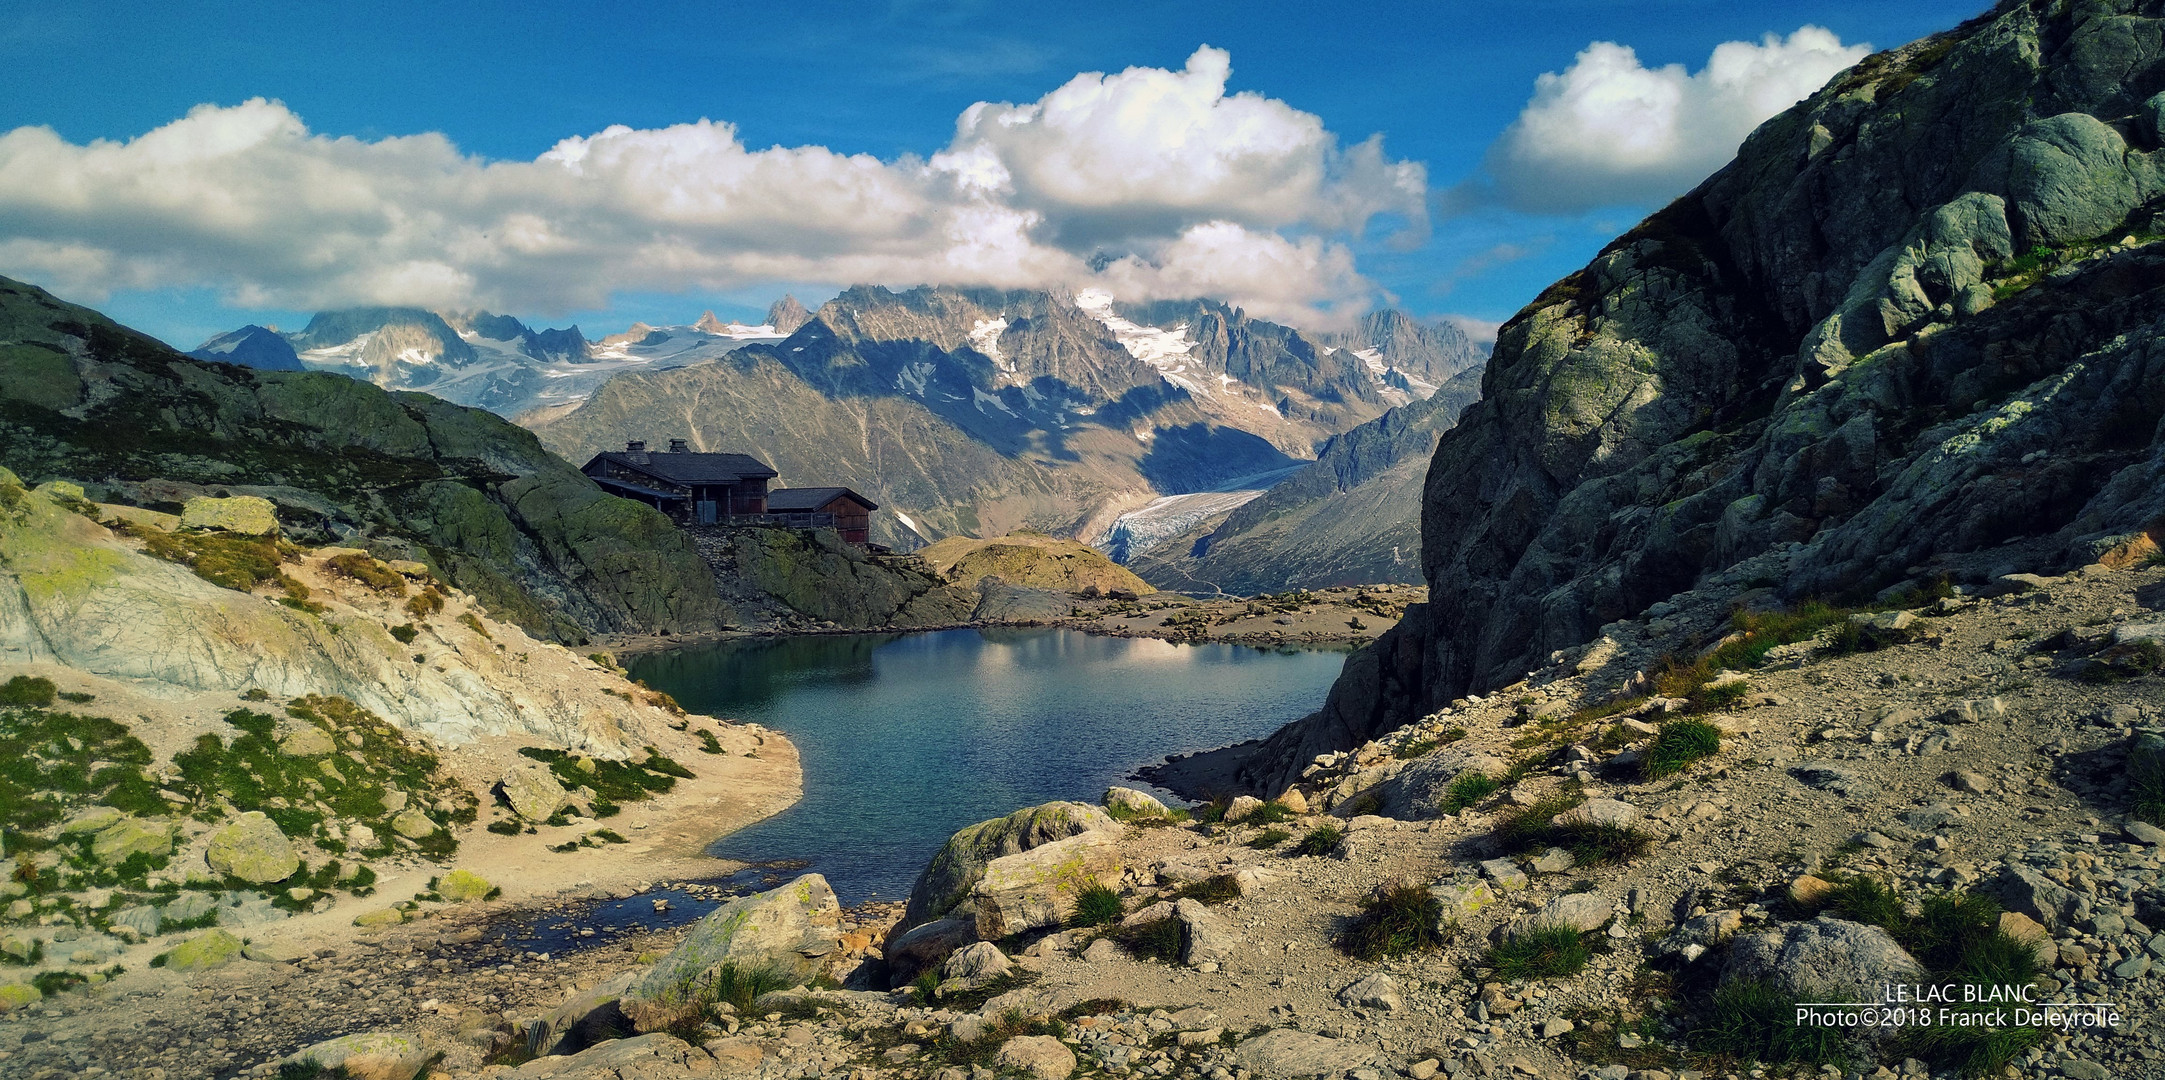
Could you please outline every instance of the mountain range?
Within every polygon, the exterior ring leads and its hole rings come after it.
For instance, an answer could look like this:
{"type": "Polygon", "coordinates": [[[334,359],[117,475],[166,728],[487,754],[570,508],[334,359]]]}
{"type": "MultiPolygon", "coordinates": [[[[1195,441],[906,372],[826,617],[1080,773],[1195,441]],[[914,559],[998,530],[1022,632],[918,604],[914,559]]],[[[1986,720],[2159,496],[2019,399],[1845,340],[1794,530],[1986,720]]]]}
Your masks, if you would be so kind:
{"type": "Polygon", "coordinates": [[[1339,339],[1322,339],[1209,300],[1129,305],[1094,289],[1076,293],[923,287],[902,292],[860,285],[824,304],[783,341],[747,344],[709,363],[618,375],[573,411],[528,419],[545,444],[574,461],[633,439],[687,438],[695,448],[752,452],[781,471],[781,484],[847,484],[884,505],[874,520],[875,541],[910,548],[951,535],[991,536],[1022,527],[1090,541],[1124,556],[1113,535],[1118,517],[1166,496],[1216,491],[1225,512],[1308,464],[1333,439],[1419,397],[1479,360],[1480,352],[1456,327],[1383,314],[1339,339]]]}
{"type": "Polygon", "coordinates": [[[721,322],[710,311],[689,326],[659,328],[637,323],[628,332],[590,341],[578,326],[537,330],[516,318],[483,311],[460,313],[405,307],[350,308],[319,312],[297,333],[252,325],[216,336],[189,352],[192,357],[275,371],[329,370],[394,390],[419,390],[458,404],[484,408],[509,418],[573,408],[608,378],[625,371],[662,369],[707,361],[749,342],[778,340],[788,332],[771,325],[775,319],[799,325],[803,308],[791,297],[775,304],[768,324],[757,326],[721,322]]]}

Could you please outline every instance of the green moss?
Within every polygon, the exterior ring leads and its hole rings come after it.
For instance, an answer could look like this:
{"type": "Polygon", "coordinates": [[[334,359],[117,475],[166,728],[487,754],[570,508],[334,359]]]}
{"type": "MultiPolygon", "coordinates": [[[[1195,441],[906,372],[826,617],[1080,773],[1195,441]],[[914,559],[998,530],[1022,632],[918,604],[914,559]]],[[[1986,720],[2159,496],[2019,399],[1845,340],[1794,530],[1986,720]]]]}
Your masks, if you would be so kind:
{"type": "Polygon", "coordinates": [[[274,539],[215,533],[172,532],[120,522],[113,529],[143,542],[145,554],[188,567],[200,577],[223,587],[244,592],[285,577],[281,566],[294,549],[274,539]]]}
{"type": "Polygon", "coordinates": [[[5,850],[14,853],[35,842],[23,834],[55,824],[78,808],[100,802],[133,813],[162,814],[170,811],[157,795],[158,785],[144,776],[143,769],[153,761],[150,750],[123,725],[106,718],[51,712],[35,708],[0,708],[0,833],[5,835],[5,850]]]}
{"type": "Polygon", "coordinates": [[[692,772],[648,746],[644,762],[608,761],[578,757],[557,749],[527,747],[520,749],[519,754],[547,764],[565,788],[589,787],[596,793],[594,811],[601,817],[604,803],[613,807],[617,804],[644,800],[673,789],[677,779],[693,777],[692,772]]]}
{"type": "Polygon", "coordinates": [[[263,811],[290,836],[311,836],[331,815],[368,824],[379,838],[379,849],[356,854],[375,856],[392,851],[391,812],[383,801],[386,790],[401,790],[441,831],[417,843],[428,854],[448,854],[457,848],[452,828],[477,817],[478,799],[440,770],[438,759],[393,726],[343,698],[310,695],[296,701],[286,710],[291,718],[320,728],[340,751],[315,758],[285,755],[274,740],[276,720],[259,713],[236,709],[226,720],[242,733],[229,742],[212,733],[199,736],[194,746],[173,758],[181,777],[174,786],[202,806],[221,796],[240,811],[263,811]],[[442,799],[453,803],[448,812],[433,805],[442,799]]]}
{"type": "Polygon", "coordinates": [[[0,685],[0,706],[30,706],[43,707],[52,705],[57,694],[57,687],[51,680],[41,677],[15,676],[0,685]]]}

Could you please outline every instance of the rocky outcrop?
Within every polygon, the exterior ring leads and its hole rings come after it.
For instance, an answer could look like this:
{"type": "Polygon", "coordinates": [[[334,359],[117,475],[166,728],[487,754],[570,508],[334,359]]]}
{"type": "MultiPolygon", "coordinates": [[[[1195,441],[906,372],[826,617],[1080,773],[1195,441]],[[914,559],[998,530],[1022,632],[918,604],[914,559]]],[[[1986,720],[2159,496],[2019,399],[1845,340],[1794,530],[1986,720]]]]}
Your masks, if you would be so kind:
{"type": "MultiPolygon", "coordinates": [[[[358,582],[337,568],[336,559],[360,556],[353,548],[296,551],[259,593],[214,583],[183,565],[149,556],[138,544],[44,491],[23,492],[12,474],[0,467],[0,501],[19,491],[0,511],[0,662],[56,663],[95,678],[122,680],[162,697],[214,690],[237,694],[255,689],[287,698],[336,694],[404,729],[461,744],[487,734],[526,733],[560,745],[588,745],[612,757],[636,750],[673,718],[644,699],[623,678],[560,646],[539,642],[485,614],[473,597],[455,589],[435,592],[442,605],[432,618],[415,615],[404,583],[395,592],[358,582]],[[313,598],[296,607],[279,580],[292,581],[313,598]],[[415,636],[401,641],[391,631],[403,624],[415,636]]],[[[322,731],[306,723],[289,727],[290,754],[329,754],[334,748],[322,731]]],[[[410,808],[400,819],[425,838],[437,825],[410,808]]],[[[84,505],[106,520],[111,507],[84,505]]]]}
{"type": "Polygon", "coordinates": [[[265,371],[196,360],[26,284],[0,279],[0,398],[9,405],[0,427],[0,463],[32,483],[63,477],[83,482],[94,500],[159,506],[202,495],[255,495],[273,501],[288,536],[305,544],[367,544],[381,557],[417,559],[538,636],[577,641],[596,631],[709,631],[730,620],[689,541],[655,510],[608,495],[521,430],[493,415],[420,395],[395,395],[342,376],[311,372],[265,371]]]}
{"type": "Polygon", "coordinates": [[[1549,288],[1503,327],[1477,402],[1439,442],[1424,491],[1422,563],[1431,594],[1427,617],[1407,620],[1339,685],[1307,745],[1383,730],[1465,693],[1505,684],[1555,650],[1592,640],[1600,627],[1757,557],[1756,577],[1789,597],[1862,593],[1941,572],[1945,559],[2027,537],[2021,556],[2058,568],[2085,563],[2131,534],[2165,529],[2165,351],[2165,255],[2151,218],[2165,187],[2155,95],[2165,83],[2161,13],[2152,4],[2089,0],[2048,7],[2011,0],[1961,28],[1868,59],[1753,133],[1728,167],[1608,246],[1593,263],[1549,288]]]}
{"type": "Polygon", "coordinates": [[[253,884],[265,884],[284,880],[298,870],[299,858],[290,840],[268,816],[260,811],[241,814],[211,834],[205,858],[211,870],[253,884]]]}
{"type": "Polygon", "coordinates": [[[731,901],[705,916],[670,954],[664,957],[619,1000],[620,1009],[643,1030],[657,1030],[696,1010],[700,995],[724,965],[733,965],[738,974],[773,973],[790,984],[816,976],[822,966],[818,958],[833,953],[841,907],[823,876],[808,873],[781,887],[731,901]]]}
{"type": "Polygon", "coordinates": [[[998,577],[1007,585],[1064,592],[1080,592],[1092,589],[1108,595],[1116,590],[1139,594],[1155,591],[1152,586],[1086,544],[1021,530],[987,540],[954,536],[929,546],[918,553],[931,567],[957,585],[972,586],[989,577],[998,577]]]}
{"type": "Polygon", "coordinates": [[[1089,833],[1119,834],[1122,827],[1099,808],[1073,802],[1052,802],[972,825],[954,834],[932,858],[913,886],[902,921],[898,922],[894,938],[924,923],[956,914],[995,860],[1089,833]]]}

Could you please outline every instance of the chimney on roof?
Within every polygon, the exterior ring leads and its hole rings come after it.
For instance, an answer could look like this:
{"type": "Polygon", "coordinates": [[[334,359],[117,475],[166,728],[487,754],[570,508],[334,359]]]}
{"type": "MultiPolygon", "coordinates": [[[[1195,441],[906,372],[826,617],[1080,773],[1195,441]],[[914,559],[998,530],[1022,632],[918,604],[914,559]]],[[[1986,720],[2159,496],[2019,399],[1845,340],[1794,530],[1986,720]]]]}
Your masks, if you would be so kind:
{"type": "Polygon", "coordinates": [[[688,453],[689,451],[687,440],[683,439],[671,439],[669,450],[672,453],[688,453]]]}
{"type": "Polygon", "coordinates": [[[625,454],[633,461],[643,463],[647,461],[646,446],[645,442],[640,440],[627,441],[625,454]]]}

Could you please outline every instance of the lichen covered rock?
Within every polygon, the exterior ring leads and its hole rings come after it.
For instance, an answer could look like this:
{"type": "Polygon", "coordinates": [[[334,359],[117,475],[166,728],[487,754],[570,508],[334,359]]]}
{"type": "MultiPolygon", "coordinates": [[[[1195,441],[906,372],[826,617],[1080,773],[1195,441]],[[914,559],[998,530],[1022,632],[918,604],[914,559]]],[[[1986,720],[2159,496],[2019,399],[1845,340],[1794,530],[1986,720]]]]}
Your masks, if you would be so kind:
{"type": "Polygon", "coordinates": [[[301,863],[291,842],[267,815],[258,810],[239,815],[212,833],[205,854],[205,860],[212,870],[254,884],[264,884],[281,881],[293,875],[301,863]]]}

